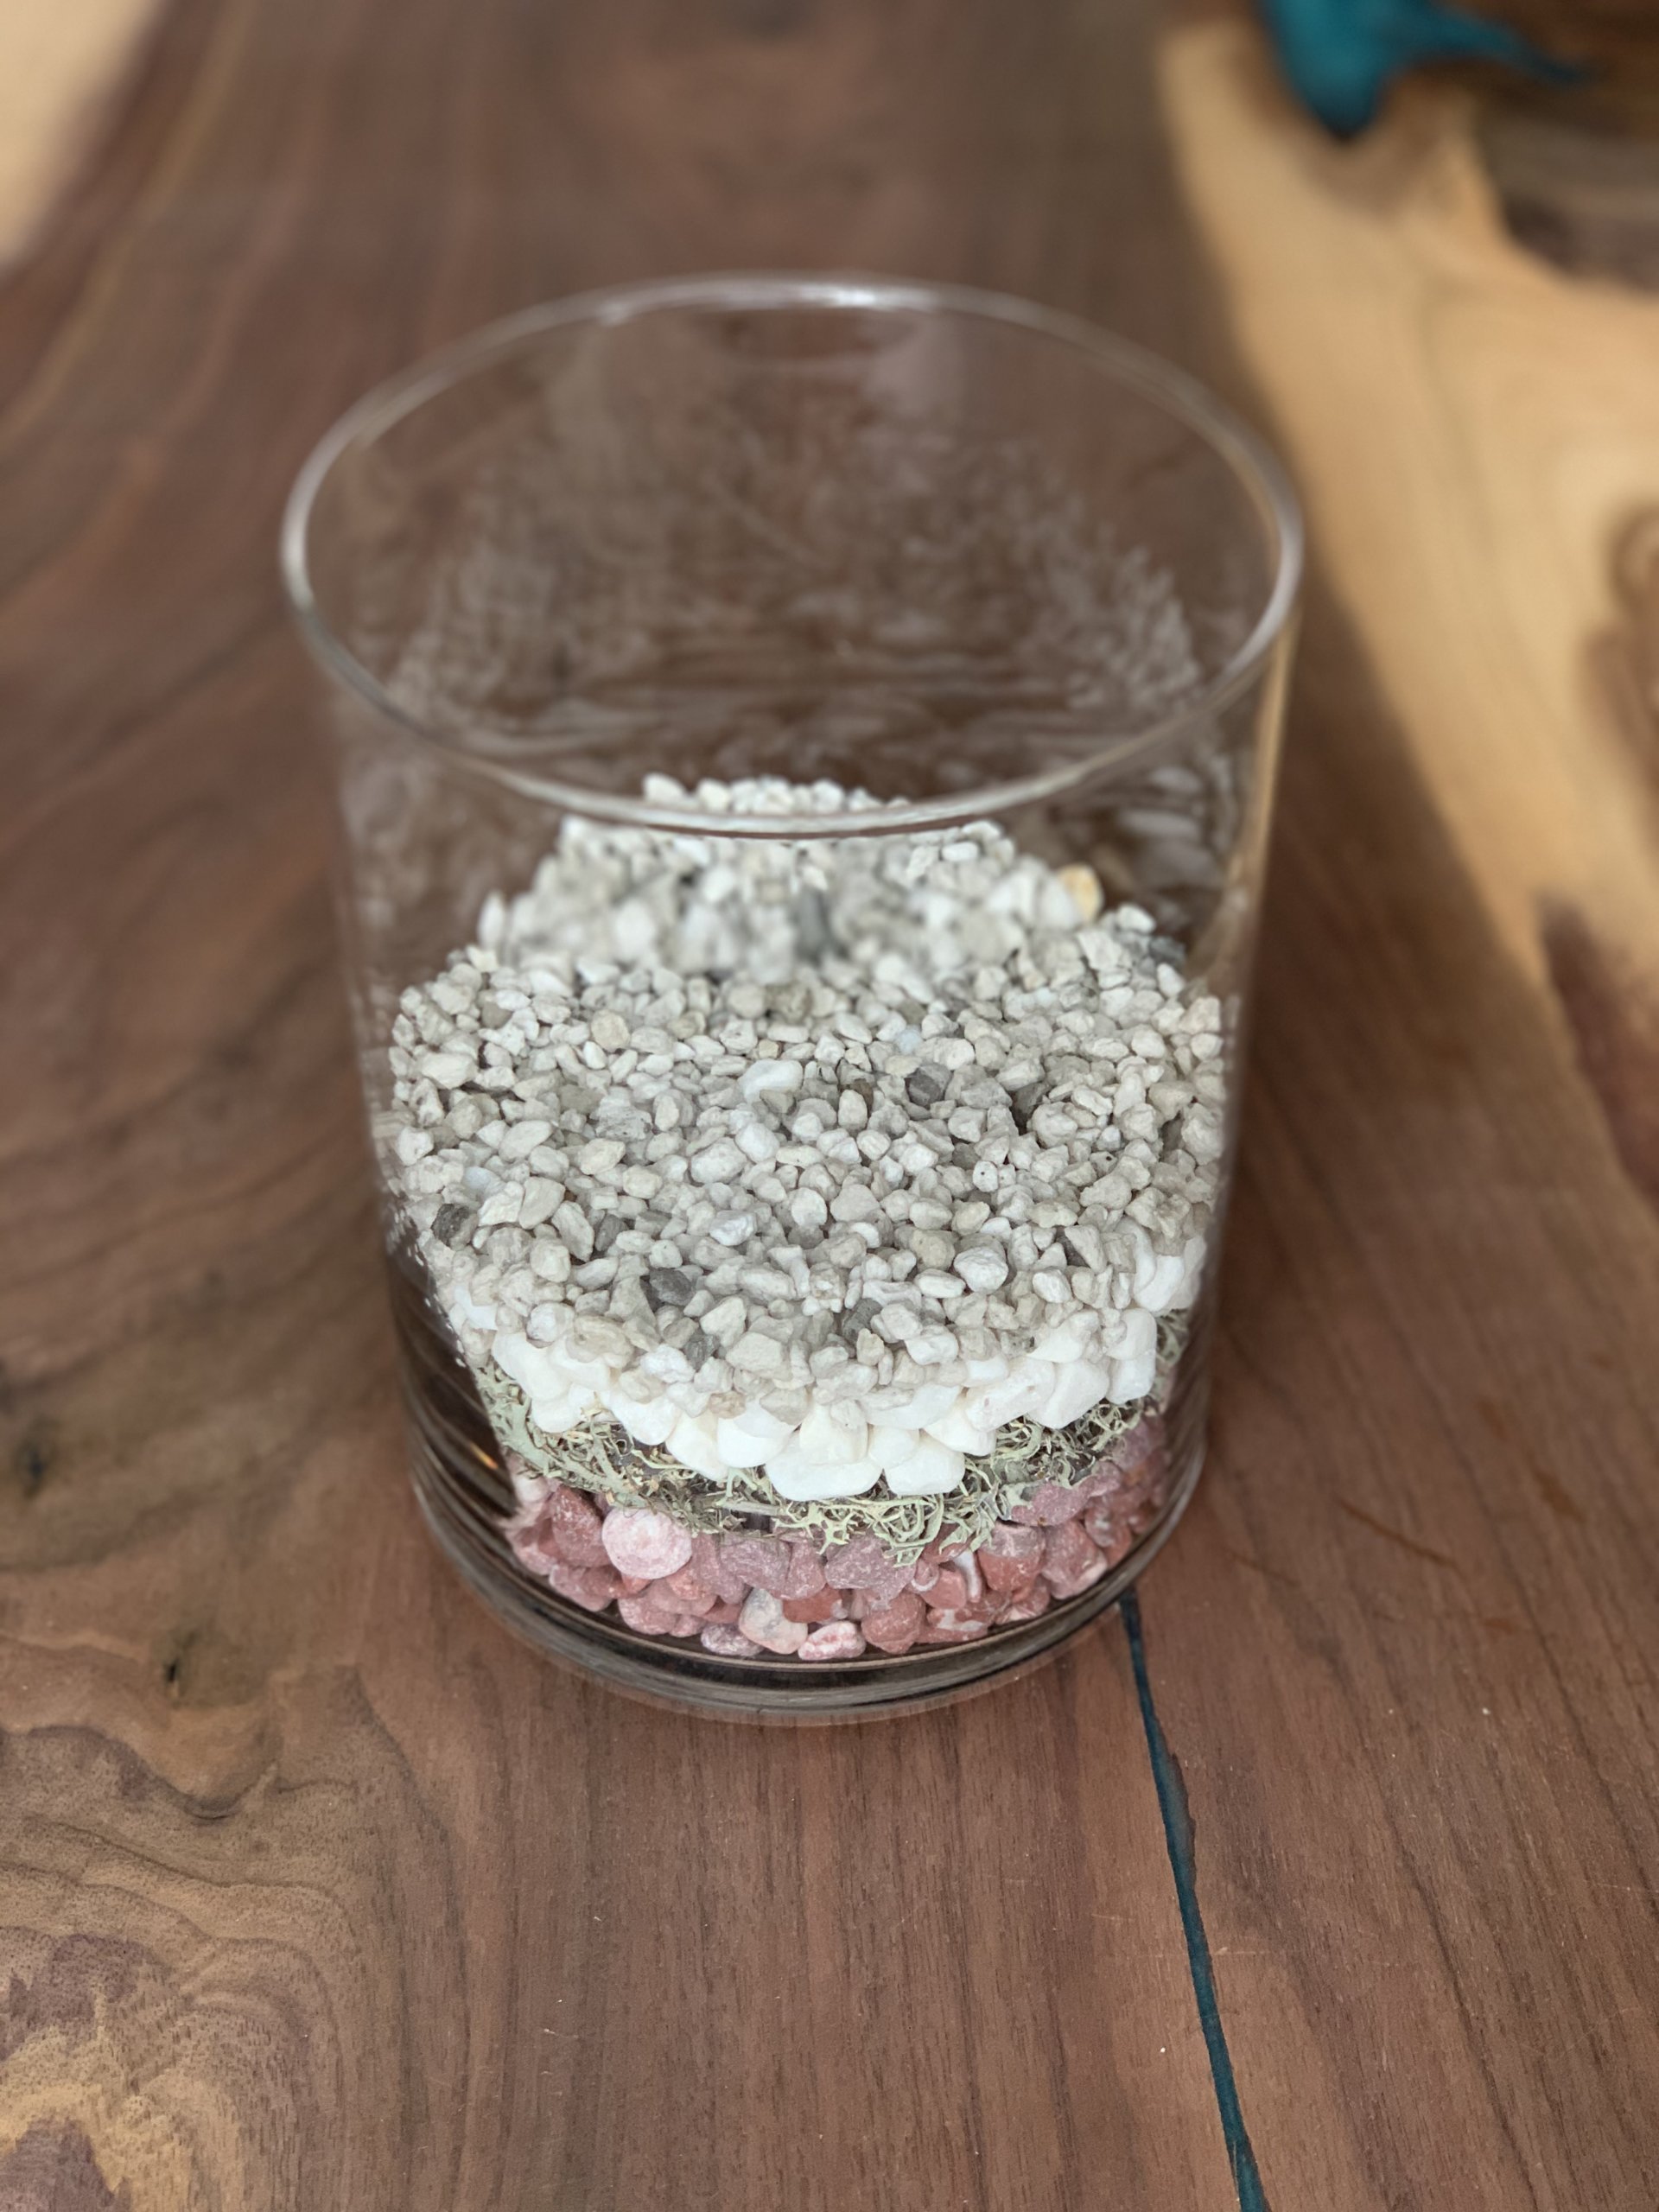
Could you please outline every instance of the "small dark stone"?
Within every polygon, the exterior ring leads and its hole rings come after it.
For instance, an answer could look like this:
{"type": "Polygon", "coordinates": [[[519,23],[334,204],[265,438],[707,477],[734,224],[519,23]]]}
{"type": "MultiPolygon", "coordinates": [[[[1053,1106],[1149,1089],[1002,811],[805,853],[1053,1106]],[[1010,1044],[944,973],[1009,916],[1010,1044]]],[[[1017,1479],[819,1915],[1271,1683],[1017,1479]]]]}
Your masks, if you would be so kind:
{"type": "Polygon", "coordinates": [[[664,1306],[683,1306],[696,1293],[697,1284],[696,1276],[688,1269],[654,1266],[647,1271],[645,1277],[645,1296],[653,1311],[664,1306]]]}
{"type": "Polygon", "coordinates": [[[597,1255],[603,1255],[610,1251],[624,1225],[621,1217],[614,1213],[607,1213],[600,1217],[594,1227],[594,1250],[597,1255]]]}
{"type": "Polygon", "coordinates": [[[842,1336],[851,1344],[861,1331],[873,1325],[874,1319],[880,1310],[877,1303],[871,1299],[863,1299],[842,1316],[840,1325],[842,1336]]]}
{"type": "Polygon", "coordinates": [[[874,1084],[868,1078],[856,1076],[841,1084],[841,1089],[852,1091],[860,1096],[868,1109],[874,1110],[875,1100],[875,1092],[874,1084]]]}
{"type": "Polygon", "coordinates": [[[974,1168],[978,1165],[980,1154],[972,1144],[963,1141],[956,1144],[951,1155],[952,1164],[971,1176],[974,1168]]]}
{"type": "Polygon", "coordinates": [[[817,962],[834,942],[827,904],[821,892],[813,887],[802,890],[795,902],[794,913],[798,954],[805,961],[817,962]]]}
{"type": "Polygon", "coordinates": [[[925,1063],[912,1072],[906,1080],[906,1094],[912,1104],[925,1109],[936,1104],[945,1096],[950,1077],[944,1069],[935,1065],[925,1063]]]}
{"type": "Polygon", "coordinates": [[[695,1329],[685,1343],[679,1348],[694,1372],[701,1369],[710,1357],[712,1347],[705,1333],[699,1329],[695,1329]]]}
{"type": "Polygon", "coordinates": [[[436,1240],[454,1249],[469,1242],[476,1217],[475,1210],[462,1203],[452,1200],[441,1206],[432,1224],[432,1233],[436,1240]]]}
{"type": "Polygon", "coordinates": [[[1010,1105],[1017,1127],[1022,1133],[1027,1130],[1031,1116],[1046,1094],[1047,1087],[1046,1079],[1040,1077],[1019,1087],[1010,1094],[1010,1105]]]}

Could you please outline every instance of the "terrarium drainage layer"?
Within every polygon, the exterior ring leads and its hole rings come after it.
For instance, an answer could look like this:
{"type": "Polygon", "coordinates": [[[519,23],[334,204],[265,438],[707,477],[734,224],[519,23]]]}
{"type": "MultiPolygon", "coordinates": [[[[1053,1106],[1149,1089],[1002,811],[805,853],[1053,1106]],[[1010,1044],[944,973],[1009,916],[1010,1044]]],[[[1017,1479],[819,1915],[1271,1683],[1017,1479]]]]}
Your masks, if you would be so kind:
{"type": "Polygon", "coordinates": [[[1141,909],[1103,906],[1095,874],[1023,853],[997,825],[804,838],[721,835],[721,817],[884,812],[880,802],[832,784],[679,785],[652,778],[646,800],[708,811],[708,836],[569,820],[522,896],[486,901],[475,942],[403,999],[394,1028],[388,1167],[438,1306],[477,1384],[520,1502],[504,1532],[522,1565],[575,1605],[730,1658],[789,1654],[808,1663],[978,1638],[1091,1588],[1158,1516],[1169,1485],[1161,1415],[1211,1232],[1223,1147],[1222,1010],[1141,909]]]}

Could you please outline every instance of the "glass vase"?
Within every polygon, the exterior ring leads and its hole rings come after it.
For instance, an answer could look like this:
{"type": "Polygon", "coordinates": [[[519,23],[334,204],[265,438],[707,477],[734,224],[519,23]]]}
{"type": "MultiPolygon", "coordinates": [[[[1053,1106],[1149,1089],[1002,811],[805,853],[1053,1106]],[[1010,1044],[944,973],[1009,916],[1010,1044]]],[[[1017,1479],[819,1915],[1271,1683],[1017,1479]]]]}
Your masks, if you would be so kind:
{"type": "Polygon", "coordinates": [[[283,571],[321,686],[340,796],[342,929],[378,1168],[417,1499],[441,1545],[484,1599],[540,1645],[615,1682],[735,1711],[836,1713],[941,1695],[1047,1649],[1116,1599],[1171,1533],[1203,1459],[1211,1308],[1238,1106],[1247,995],[1298,581],[1300,522],[1277,466],[1208,394],[1135,348],[1062,316],[986,294],[861,279],[735,276],[636,287],[537,308],[469,339],[371,393],[325,439],[301,474],[284,524],[283,571]]]}

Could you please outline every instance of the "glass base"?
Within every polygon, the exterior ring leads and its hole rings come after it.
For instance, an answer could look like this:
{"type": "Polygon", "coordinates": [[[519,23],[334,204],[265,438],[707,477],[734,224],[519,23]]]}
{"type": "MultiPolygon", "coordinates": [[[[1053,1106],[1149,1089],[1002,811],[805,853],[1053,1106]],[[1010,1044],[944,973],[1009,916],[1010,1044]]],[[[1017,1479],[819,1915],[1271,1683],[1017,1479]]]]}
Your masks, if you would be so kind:
{"type": "Polygon", "coordinates": [[[416,1279],[394,1262],[391,1270],[416,1494],[432,1534],[464,1579],[506,1624],[544,1652],[622,1690],[734,1719],[839,1719],[943,1702],[1047,1656],[1120,1599],[1166,1541],[1196,1487],[1205,1454],[1204,1343],[1189,1344],[1182,1380],[1172,1400],[1167,1433],[1171,1479],[1165,1510],[1126,1556],[1087,1592],[1057,1602],[1034,1620],[1000,1628],[973,1642],[806,1666],[794,1659],[720,1657],[687,1641],[639,1634],[615,1618],[591,1613],[562,1598],[520,1565],[502,1529],[516,1503],[471,1381],[440,1336],[416,1279]]]}

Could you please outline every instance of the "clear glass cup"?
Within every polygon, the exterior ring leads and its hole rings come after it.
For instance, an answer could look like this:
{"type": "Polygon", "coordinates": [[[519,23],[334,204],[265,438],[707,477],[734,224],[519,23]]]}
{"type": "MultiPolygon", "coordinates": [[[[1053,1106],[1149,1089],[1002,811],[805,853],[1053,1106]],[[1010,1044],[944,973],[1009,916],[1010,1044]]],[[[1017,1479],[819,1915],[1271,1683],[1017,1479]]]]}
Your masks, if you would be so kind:
{"type": "Polygon", "coordinates": [[[321,671],[340,788],[342,925],[385,1214],[417,1498],[442,1548],[486,1601],[537,1643],[614,1681],[731,1710],[830,1713],[939,1695],[1046,1649],[1116,1598],[1166,1537],[1199,1472],[1216,1265],[1237,1116],[1245,1008],[1300,569],[1300,519],[1278,467],[1216,401],[1177,372],[1092,327],[1004,297],[863,278],[726,276],[597,293],[501,322],[380,387],[335,426],[302,471],[283,529],[287,588],[321,671]]]}

